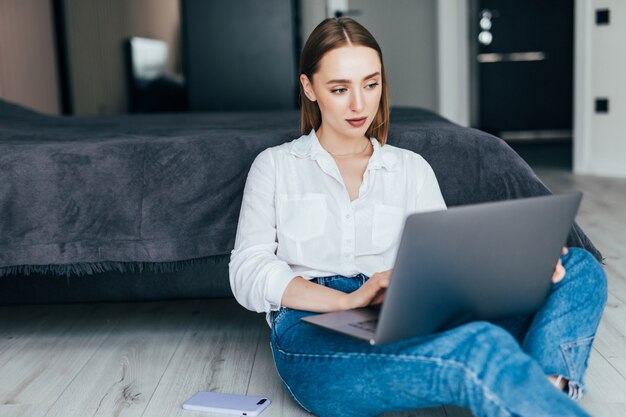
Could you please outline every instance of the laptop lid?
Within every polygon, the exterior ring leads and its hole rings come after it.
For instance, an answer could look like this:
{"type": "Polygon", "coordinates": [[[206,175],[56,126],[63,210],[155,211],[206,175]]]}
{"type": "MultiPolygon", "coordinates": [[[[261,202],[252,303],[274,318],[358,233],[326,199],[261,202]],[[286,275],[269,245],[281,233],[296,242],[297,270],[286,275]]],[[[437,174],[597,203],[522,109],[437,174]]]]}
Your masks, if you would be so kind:
{"type": "Polygon", "coordinates": [[[470,320],[489,320],[517,314],[532,314],[541,307],[549,290],[555,264],[565,243],[583,194],[576,192],[454,207],[444,211],[411,214],[406,219],[391,279],[380,314],[373,343],[380,344],[441,331],[470,320]]]}

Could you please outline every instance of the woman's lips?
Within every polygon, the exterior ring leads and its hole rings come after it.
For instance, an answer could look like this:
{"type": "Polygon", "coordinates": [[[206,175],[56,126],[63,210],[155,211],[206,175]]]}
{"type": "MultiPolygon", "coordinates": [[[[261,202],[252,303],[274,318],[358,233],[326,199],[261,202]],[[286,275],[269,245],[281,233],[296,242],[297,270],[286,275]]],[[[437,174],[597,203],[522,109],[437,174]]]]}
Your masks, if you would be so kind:
{"type": "Polygon", "coordinates": [[[364,118],[356,119],[346,119],[346,121],[354,127],[359,127],[363,126],[363,125],[367,119],[367,117],[362,117],[364,118]]]}

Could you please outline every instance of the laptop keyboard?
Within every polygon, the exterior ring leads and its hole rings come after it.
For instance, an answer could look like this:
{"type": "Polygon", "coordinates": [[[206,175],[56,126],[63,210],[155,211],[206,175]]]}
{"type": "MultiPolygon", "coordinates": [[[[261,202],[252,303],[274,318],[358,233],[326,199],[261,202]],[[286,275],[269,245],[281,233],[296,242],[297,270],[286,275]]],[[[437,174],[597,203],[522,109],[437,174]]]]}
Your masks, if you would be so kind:
{"type": "Polygon", "coordinates": [[[349,323],[349,327],[350,326],[363,330],[373,332],[375,332],[377,326],[378,320],[379,319],[373,319],[369,320],[358,322],[349,323]]]}

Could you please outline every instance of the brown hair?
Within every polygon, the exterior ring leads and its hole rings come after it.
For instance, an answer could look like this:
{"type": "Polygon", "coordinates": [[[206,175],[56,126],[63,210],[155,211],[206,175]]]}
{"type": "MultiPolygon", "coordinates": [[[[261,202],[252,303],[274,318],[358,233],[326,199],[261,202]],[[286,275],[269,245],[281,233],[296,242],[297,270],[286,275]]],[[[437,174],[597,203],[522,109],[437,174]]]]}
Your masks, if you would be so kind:
{"type": "MultiPolygon", "coordinates": [[[[348,17],[328,18],[321,22],[312,32],[307,40],[301,53],[299,74],[305,74],[312,83],[312,76],[317,72],[322,57],[330,50],[348,45],[355,45],[369,47],[377,51],[381,63],[382,91],[380,105],[375,117],[365,134],[368,137],[375,137],[383,146],[387,139],[389,127],[389,105],[387,84],[381,48],[368,30],[354,20],[348,17]]],[[[318,129],[321,124],[321,115],[318,103],[309,100],[304,93],[302,83],[300,83],[301,125],[301,134],[308,134],[311,129],[318,129]]]]}

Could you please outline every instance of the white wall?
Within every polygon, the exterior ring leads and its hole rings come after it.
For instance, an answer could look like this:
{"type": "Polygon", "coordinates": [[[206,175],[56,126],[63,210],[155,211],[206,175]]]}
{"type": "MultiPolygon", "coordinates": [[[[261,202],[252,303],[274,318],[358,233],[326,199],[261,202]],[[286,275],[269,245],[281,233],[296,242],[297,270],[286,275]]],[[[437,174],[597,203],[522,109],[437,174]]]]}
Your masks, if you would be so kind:
{"type": "Polygon", "coordinates": [[[301,48],[303,47],[310,34],[317,25],[326,18],[326,0],[300,0],[301,26],[301,30],[300,30],[302,42],[301,48]]]}
{"type": "Polygon", "coordinates": [[[574,153],[574,172],[582,174],[626,177],[626,75],[626,48],[623,43],[626,38],[626,2],[622,0],[576,0],[575,79],[574,153]],[[596,97],[608,97],[609,103],[609,114],[597,114],[594,110],[594,101],[596,97]],[[610,9],[610,25],[595,25],[595,9],[610,9]]]}
{"type": "Polygon", "coordinates": [[[395,0],[391,1],[369,0],[349,0],[349,9],[361,10],[362,14],[354,17],[369,30],[381,46],[388,78],[391,106],[417,106],[435,111],[439,109],[438,91],[437,34],[436,0],[395,0]]]}

